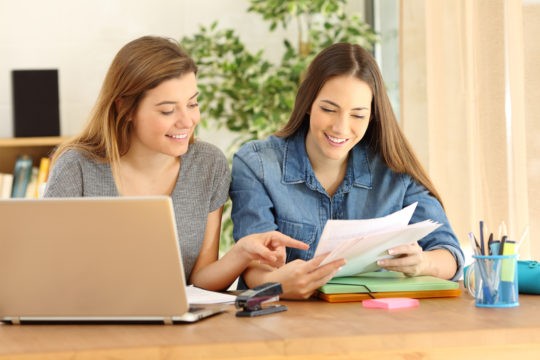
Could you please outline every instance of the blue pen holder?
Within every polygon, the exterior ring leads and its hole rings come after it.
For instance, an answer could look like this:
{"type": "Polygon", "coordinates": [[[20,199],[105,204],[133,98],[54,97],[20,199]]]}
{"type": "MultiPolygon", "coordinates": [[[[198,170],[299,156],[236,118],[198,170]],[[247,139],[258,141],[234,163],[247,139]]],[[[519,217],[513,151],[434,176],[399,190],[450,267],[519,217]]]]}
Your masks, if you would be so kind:
{"type": "MultiPolygon", "coordinates": [[[[524,294],[536,294],[540,295],[540,262],[533,260],[517,260],[518,278],[518,289],[519,293],[524,294]]],[[[469,271],[474,267],[471,265],[467,265],[464,269],[464,286],[467,287],[468,275],[469,271]]]]}
{"type": "Polygon", "coordinates": [[[466,275],[466,285],[469,292],[475,299],[475,305],[478,307],[495,307],[500,308],[515,307],[519,305],[518,275],[517,262],[517,254],[510,255],[492,255],[488,256],[480,255],[474,255],[473,271],[469,270],[466,275]]]}

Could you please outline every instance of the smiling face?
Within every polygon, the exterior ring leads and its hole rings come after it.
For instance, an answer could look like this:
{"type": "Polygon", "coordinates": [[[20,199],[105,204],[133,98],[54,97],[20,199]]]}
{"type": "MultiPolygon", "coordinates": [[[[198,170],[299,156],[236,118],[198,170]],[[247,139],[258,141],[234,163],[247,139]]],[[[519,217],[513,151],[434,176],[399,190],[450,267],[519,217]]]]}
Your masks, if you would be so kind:
{"type": "Polygon", "coordinates": [[[349,151],[362,139],[368,127],[371,112],[372,92],[368,84],[352,76],[346,75],[331,78],[325,82],[311,106],[309,130],[306,139],[306,150],[312,163],[331,161],[342,163],[346,161],[349,151]]]}
{"type": "Polygon", "coordinates": [[[200,113],[197,101],[198,92],[195,74],[189,73],[180,77],[164,81],[156,87],[146,92],[133,117],[133,130],[131,134],[131,148],[144,149],[148,151],[177,157],[187,152],[189,142],[200,119],[200,113]]]}

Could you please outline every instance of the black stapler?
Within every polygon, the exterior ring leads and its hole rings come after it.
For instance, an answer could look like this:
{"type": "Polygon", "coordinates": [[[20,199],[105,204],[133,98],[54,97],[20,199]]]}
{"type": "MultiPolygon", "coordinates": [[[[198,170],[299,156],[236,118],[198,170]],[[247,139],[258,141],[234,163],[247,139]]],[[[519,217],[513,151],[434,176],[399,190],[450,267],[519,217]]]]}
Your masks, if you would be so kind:
{"type": "Polygon", "coordinates": [[[251,317],[269,314],[288,310],[287,307],[283,305],[271,305],[264,307],[261,304],[279,300],[279,296],[283,291],[280,283],[266,283],[245,291],[238,295],[235,302],[236,309],[243,309],[236,313],[236,317],[251,317]]]}

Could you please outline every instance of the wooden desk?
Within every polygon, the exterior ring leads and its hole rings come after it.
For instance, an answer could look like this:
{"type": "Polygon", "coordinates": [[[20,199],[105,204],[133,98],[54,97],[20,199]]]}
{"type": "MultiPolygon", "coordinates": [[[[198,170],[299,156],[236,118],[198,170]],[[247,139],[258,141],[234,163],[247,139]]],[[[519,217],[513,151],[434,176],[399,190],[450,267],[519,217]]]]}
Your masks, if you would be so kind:
{"type": "Polygon", "coordinates": [[[291,302],[283,301],[290,309],[286,312],[254,318],[235,318],[233,306],[230,312],[195,324],[167,326],[161,325],[29,325],[18,326],[0,325],[0,359],[192,359],[244,359],[257,357],[264,359],[324,359],[460,359],[540,359],[540,296],[520,295],[520,307],[509,309],[492,309],[476,308],[471,297],[465,294],[458,298],[436,299],[422,299],[418,308],[401,310],[364,309],[360,303],[331,304],[320,301],[291,302]]]}

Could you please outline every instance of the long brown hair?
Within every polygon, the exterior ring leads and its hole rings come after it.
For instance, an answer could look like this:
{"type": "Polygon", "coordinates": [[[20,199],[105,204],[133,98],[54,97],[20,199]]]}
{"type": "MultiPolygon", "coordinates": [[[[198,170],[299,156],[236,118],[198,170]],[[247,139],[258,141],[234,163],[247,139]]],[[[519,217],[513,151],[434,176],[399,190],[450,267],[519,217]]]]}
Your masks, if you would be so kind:
{"type": "Polygon", "coordinates": [[[197,68],[194,62],[175,40],[161,37],[149,36],[144,36],[128,43],[120,49],[110,65],[97,100],[91,113],[86,126],[81,133],[69,141],[59,146],[53,156],[53,163],[61,154],[70,149],[80,150],[93,159],[111,164],[113,174],[117,172],[120,157],[128,152],[130,145],[131,118],[135,113],[140,103],[147,91],[156,87],[164,81],[179,77],[192,72],[196,74],[197,68]]]}
{"type": "Polygon", "coordinates": [[[326,48],[317,55],[309,66],[305,77],[298,90],[294,107],[288,122],[276,135],[282,137],[288,137],[297,133],[301,128],[309,126],[309,117],[308,113],[319,92],[327,80],[336,76],[347,75],[354,76],[368,84],[373,94],[371,119],[367,130],[362,141],[366,141],[371,149],[380,155],[389,168],[398,173],[407,173],[426,188],[442,204],[442,200],[425,170],[419,161],[399,126],[387,95],[383,79],[376,61],[370,53],[358,45],[346,43],[337,43],[326,48]]]}

